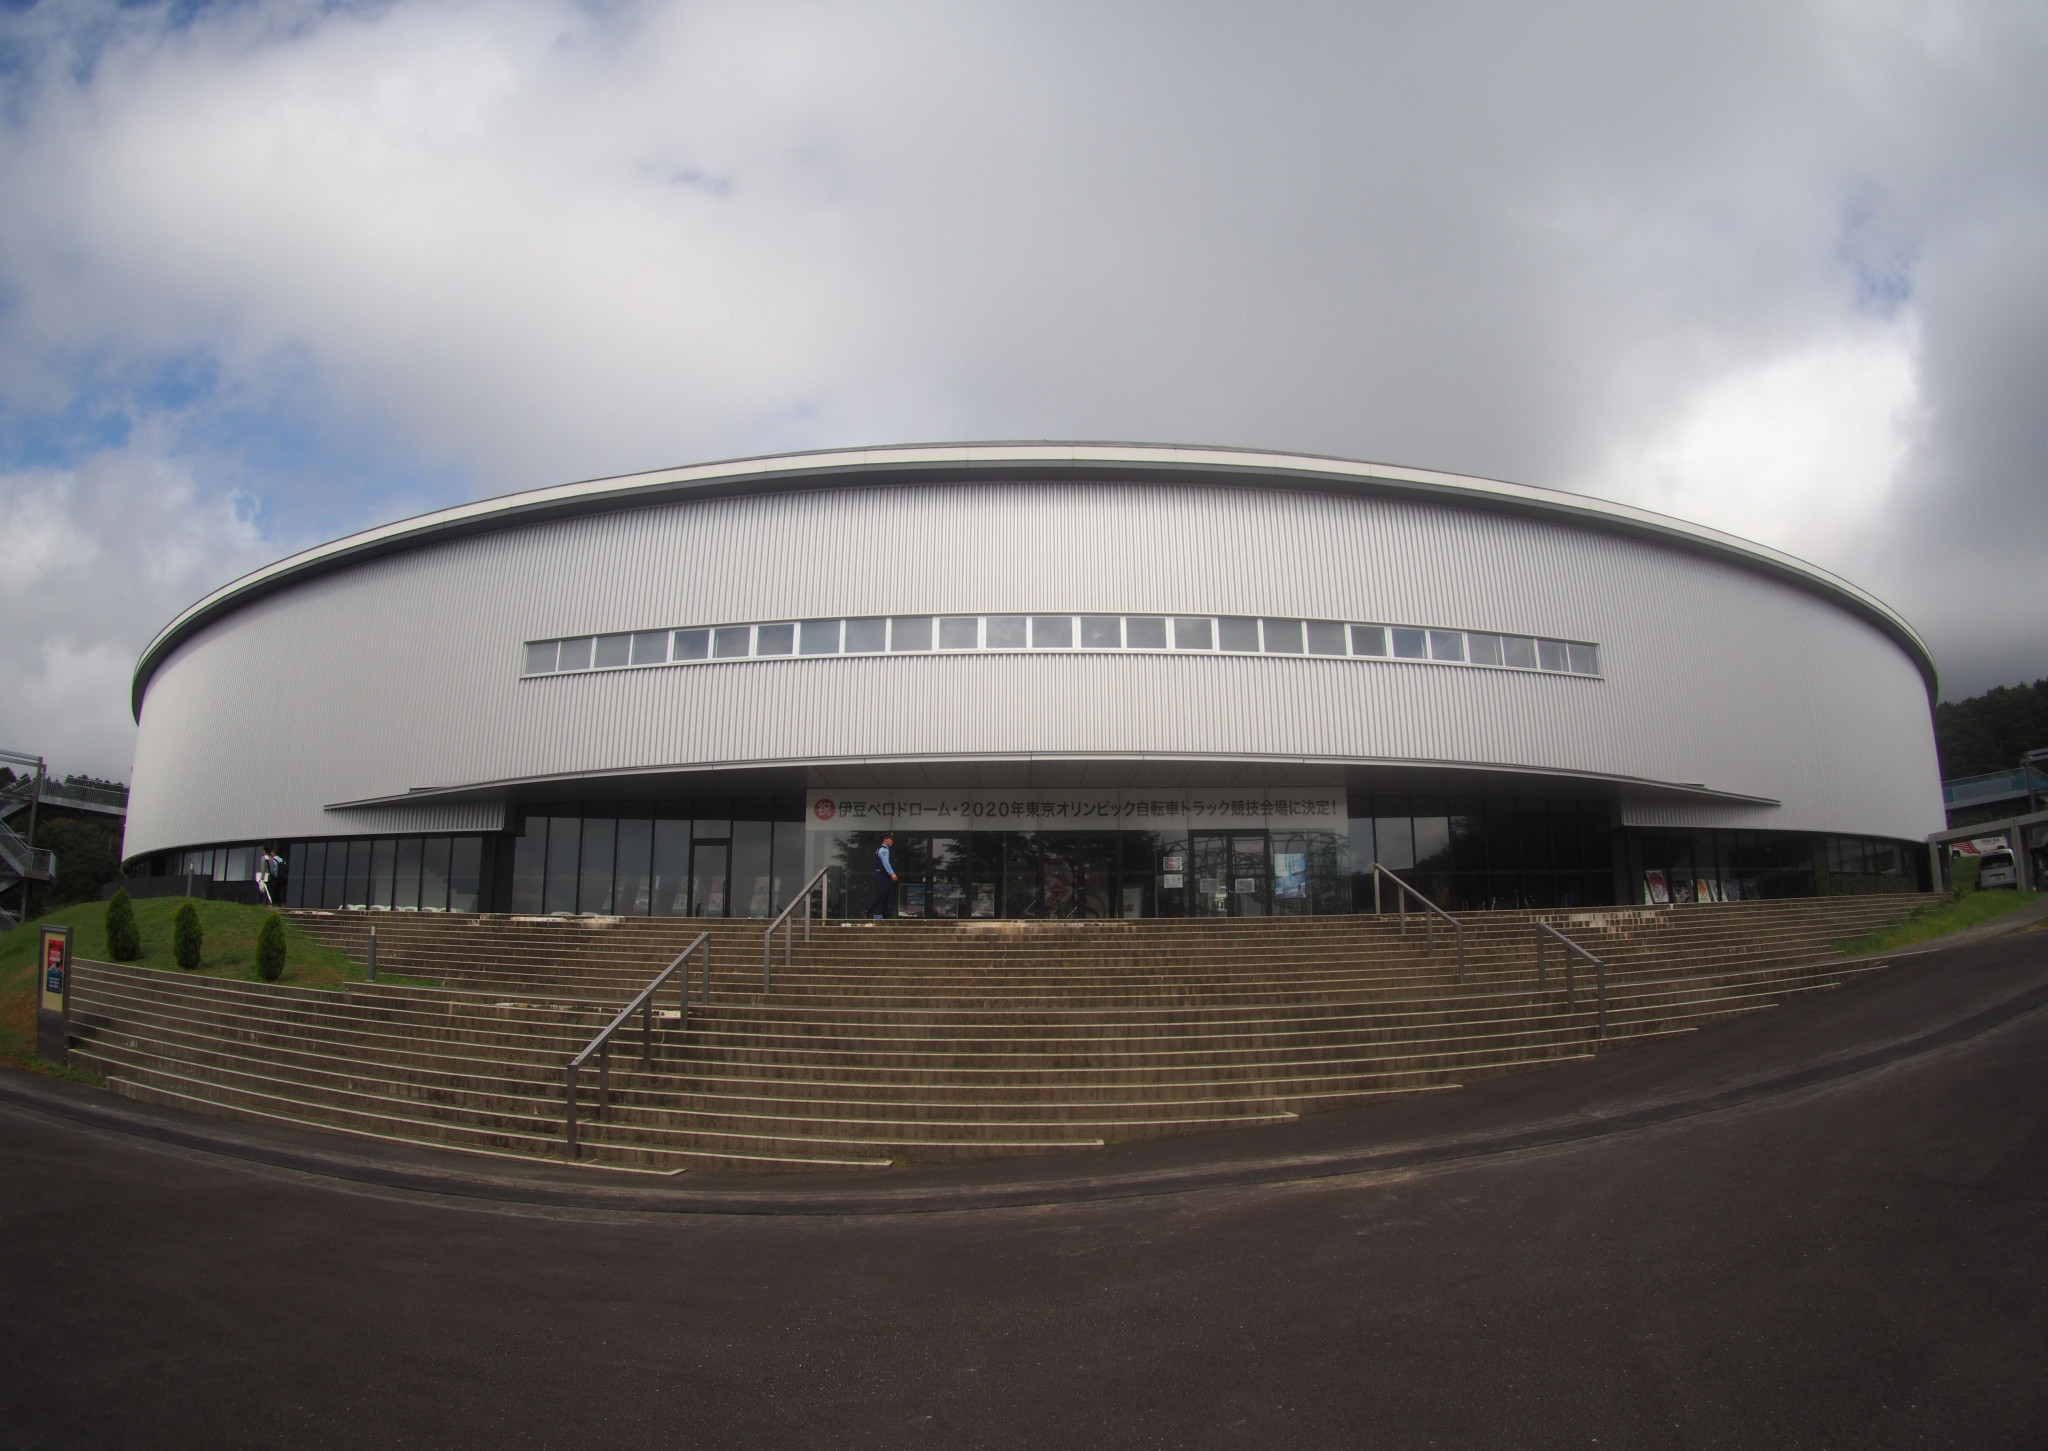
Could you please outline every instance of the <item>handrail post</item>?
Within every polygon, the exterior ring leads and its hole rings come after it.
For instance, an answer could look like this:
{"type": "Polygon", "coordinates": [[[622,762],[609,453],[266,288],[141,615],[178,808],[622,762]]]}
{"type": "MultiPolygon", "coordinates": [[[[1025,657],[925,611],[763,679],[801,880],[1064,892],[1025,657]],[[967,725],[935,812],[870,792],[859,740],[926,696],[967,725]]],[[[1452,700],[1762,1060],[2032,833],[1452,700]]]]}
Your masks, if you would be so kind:
{"type": "Polygon", "coordinates": [[[598,1107],[598,1117],[603,1118],[608,1117],[611,1076],[609,1057],[611,1039],[607,1037],[600,1051],[600,1087],[598,1107]]]}
{"type": "Polygon", "coordinates": [[[1603,1040],[1607,1030],[1607,997],[1604,964],[1598,958],[1594,959],[1598,997],[1598,1034],[1603,1040]]]}
{"type": "MultiPolygon", "coordinates": [[[[706,1007],[711,1003],[711,957],[709,937],[707,933],[701,941],[701,986],[700,1003],[706,1007]]],[[[683,973],[685,995],[687,995],[688,981],[688,968],[686,963],[683,973]]]]}
{"type": "Polygon", "coordinates": [[[566,1152],[568,1159],[576,1159],[578,1150],[578,1121],[579,1071],[577,1063],[572,1059],[566,1068],[565,1119],[566,1152]]]}
{"type": "Polygon", "coordinates": [[[652,1034],[653,998],[651,994],[647,998],[642,1010],[643,1041],[642,1046],[642,1072],[652,1072],[652,1034]]]}
{"type": "Polygon", "coordinates": [[[1547,991],[1546,948],[1546,935],[1543,929],[1544,925],[1539,921],[1535,927],[1537,966],[1539,982],[1539,991],[1547,991]]]}

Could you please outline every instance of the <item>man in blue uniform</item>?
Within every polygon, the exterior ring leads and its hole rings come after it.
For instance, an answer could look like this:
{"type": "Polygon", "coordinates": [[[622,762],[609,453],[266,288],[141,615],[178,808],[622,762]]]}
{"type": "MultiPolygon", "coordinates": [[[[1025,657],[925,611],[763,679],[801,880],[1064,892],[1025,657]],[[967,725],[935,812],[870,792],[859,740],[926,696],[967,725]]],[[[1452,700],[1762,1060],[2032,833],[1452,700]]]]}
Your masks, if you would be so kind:
{"type": "Polygon", "coordinates": [[[893,866],[891,851],[893,844],[893,835],[885,835],[877,852],[874,892],[866,910],[877,921],[882,920],[885,914],[893,915],[894,901],[894,888],[898,878],[893,866]]]}

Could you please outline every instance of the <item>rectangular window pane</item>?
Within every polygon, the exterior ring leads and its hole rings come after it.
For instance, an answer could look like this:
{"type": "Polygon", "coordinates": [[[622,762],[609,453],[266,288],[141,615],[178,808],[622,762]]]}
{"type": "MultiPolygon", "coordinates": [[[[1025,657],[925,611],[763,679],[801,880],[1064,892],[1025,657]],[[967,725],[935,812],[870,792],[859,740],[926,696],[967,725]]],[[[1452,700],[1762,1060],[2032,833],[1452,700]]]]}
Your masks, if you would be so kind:
{"type": "Polygon", "coordinates": [[[322,905],[331,908],[343,906],[347,897],[347,862],[349,845],[346,841],[330,840],[328,844],[326,863],[326,878],[322,894],[322,905]]]}
{"type": "Polygon", "coordinates": [[[773,879],[772,900],[774,911],[780,911],[808,880],[805,871],[806,833],[801,822],[783,821],[775,824],[773,843],[773,879]]]}
{"type": "Polygon", "coordinates": [[[986,647],[992,649],[1020,649],[1026,646],[1026,619],[1022,616],[991,616],[986,618],[986,647]]]}
{"type": "Polygon", "coordinates": [[[1344,625],[1338,622],[1322,621],[1307,621],[1306,628],[1308,653],[1320,655],[1339,656],[1346,654],[1346,638],[1344,625]]]}
{"type": "Polygon", "coordinates": [[[673,660],[700,660],[708,657],[710,631],[703,629],[676,630],[673,635],[673,660]]]}
{"type": "Polygon", "coordinates": [[[1478,665],[1500,666],[1503,662],[1502,641],[1499,635],[1468,632],[1467,637],[1471,662],[1478,665]]]}
{"type": "Polygon", "coordinates": [[[630,663],[631,636],[627,634],[615,634],[598,637],[595,644],[595,658],[594,663],[596,668],[615,668],[624,666],[630,663]]]}
{"type": "Polygon", "coordinates": [[[1206,618],[1176,617],[1174,621],[1174,647],[1179,650],[1209,650],[1213,648],[1212,637],[1212,621],[1206,618]]]}
{"type": "Polygon", "coordinates": [[[347,843],[343,906],[360,908],[367,906],[369,901],[371,858],[373,843],[366,839],[356,839],[347,843]]]}
{"type": "Polygon", "coordinates": [[[1570,672],[1586,675],[1599,675],[1599,668],[1597,647],[1591,645],[1572,643],[1567,646],[1570,672]]]}
{"type": "Polygon", "coordinates": [[[756,654],[763,656],[787,656],[795,651],[795,624],[787,622],[760,625],[756,632],[756,654]]]}
{"type": "Polygon", "coordinates": [[[773,825],[767,822],[735,821],[731,829],[731,916],[764,918],[772,916],[773,876],[772,845],[773,825]]]}
{"type": "Polygon", "coordinates": [[[1258,624],[1256,619],[1240,617],[1224,617],[1218,620],[1218,648],[1229,651],[1258,652],[1260,648],[1258,624]]]}
{"type": "Polygon", "coordinates": [[[396,844],[395,839],[384,838],[370,843],[370,859],[366,893],[362,904],[375,907],[389,908],[392,904],[396,844]]]}
{"type": "Polygon", "coordinates": [[[619,820],[614,874],[615,884],[613,910],[622,915],[648,915],[650,902],[650,873],[654,822],[650,819],[628,819],[619,820]]]}
{"type": "Polygon", "coordinates": [[[236,847],[227,849],[227,864],[223,880],[232,881],[252,881],[254,877],[254,860],[255,850],[251,847],[236,847]]]}
{"type": "Polygon", "coordinates": [[[688,820],[658,820],[654,823],[653,846],[653,889],[651,913],[658,916],[683,916],[688,914],[688,876],[691,824],[688,820]]]}
{"type": "Polygon", "coordinates": [[[403,838],[397,842],[397,861],[393,900],[394,908],[400,910],[417,910],[420,905],[423,840],[419,838],[403,838]]]}
{"type": "Polygon", "coordinates": [[[933,618],[921,617],[896,617],[890,623],[890,649],[895,652],[929,652],[933,646],[933,618]]]}
{"type": "MultiPolygon", "coordinates": [[[[1406,870],[1414,865],[1414,844],[1412,820],[1406,816],[1376,818],[1374,822],[1374,835],[1378,862],[1391,870],[1406,870]]],[[[1396,905],[1385,899],[1390,889],[1383,883],[1381,889],[1383,904],[1390,910],[1396,905]]]]}
{"type": "Polygon", "coordinates": [[[666,663],[667,657],[668,634],[664,631],[637,632],[631,636],[631,648],[630,663],[636,665],[666,663]]]}
{"type": "Polygon", "coordinates": [[[1404,659],[1427,659],[1427,632],[1421,629],[1401,628],[1397,627],[1392,630],[1394,657],[1404,659]]]}
{"type": "Polygon", "coordinates": [[[1265,651],[1269,653],[1304,654],[1303,631],[1303,622],[1298,620],[1266,619],[1262,621],[1265,651]]]}
{"type": "Polygon", "coordinates": [[[1462,631],[1430,630],[1429,635],[1431,659],[1445,661],[1463,661],[1465,657],[1464,641],[1462,631]]]}
{"type": "Polygon", "coordinates": [[[835,620],[808,620],[801,623],[800,652],[806,655],[823,655],[839,653],[841,621],[835,620]]]}
{"type": "Polygon", "coordinates": [[[1073,619],[1065,616],[1047,617],[1032,617],[1031,630],[1033,647],[1040,649],[1062,649],[1071,648],[1073,639],[1073,619]]]}
{"type": "Polygon", "coordinates": [[[324,842],[315,841],[297,844],[291,848],[287,882],[287,901],[290,906],[319,907],[321,903],[325,850],[324,842]]]}
{"type": "Polygon", "coordinates": [[[422,871],[419,906],[424,911],[446,911],[449,902],[450,840],[447,836],[424,839],[422,851],[422,871]]]}
{"type": "Polygon", "coordinates": [[[1116,649],[1122,646],[1122,618],[1115,616],[1082,616],[1080,623],[1080,641],[1083,648],[1100,649],[1116,649]]]}
{"type": "Polygon", "coordinates": [[[977,617],[948,617],[940,621],[940,648],[944,650],[973,650],[979,648],[979,621],[977,617]]]}
{"type": "Polygon", "coordinates": [[[1549,640],[1538,640],[1537,645],[1538,664],[1542,670],[1563,672],[1568,669],[1568,652],[1565,643],[1549,640]]]}
{"type": "Polygon", "coordinates": [[[1126,637],[1129,649],[1166,649],[1166,619],[1155,617],[1128,617],[1125,622],[1126,637]]]}
{"type": "Polygon", "coordinates": [[[590,668],[593,639],[585,637],[561,641],[558,669],[562,671],[582,670],[590,668]]]}
{"type": "Polygon", "coordinates": [[[552,673],[556,668],[558,641],[529,642],[526,647],[525,674],[552,673]]]}
{"type": "Polygon", "coordinates": [[[576,817],[558,816],[551,818],[541,910],[547,913],[573,913],[576,909],[577,872],[580,853],[581,819],[576,817]]]}
{"type": "Polygon", "coordinates": [[[1537,665],[1535,642],[1527,637],[1503,637],[1504,663],[1508,668],[1535,669],[1537,665]]]}
{"type": "Polygon", "coordinates": [[[883,618],[856,618],[845,621],[845,639],[844,648],[846,653],[880,653],[886,649],[887,620],[883,618]]]}
{"type": "Polygon", "coordinates": [[[453,838],[449,876],[449,911],[472,913],[480,908],[482,839],[474,835],[453,838]]]}
{"type": "Polygon", "coordinates": [[[1387,633],[1384,627],[1373,625],[1352,625],[1351,630],[1352,653],[1359,656],[1383,657],[1388,656],[1387,633]]]}
{"type": "Polygon", "coordinates": [[[538,914],[541,909],[545,879],[546,845],[549,822],[545,816],[527,816],[524,821],[522,833],[515,843],[512,911],[517,913],[538,914]]]}
{"type": "Polygon", "coordinates": [[[746,658],[750,652],[752,626],[719,627],[713,633],[713,658],[746,658]]]}
{"type": "Polygon", "coordinates": [[[614,851],[617,837],[617,822],[611,818],[586,818],[584,822],[579,877],[578,911],[608,916],[612,911],[614,851]]]}

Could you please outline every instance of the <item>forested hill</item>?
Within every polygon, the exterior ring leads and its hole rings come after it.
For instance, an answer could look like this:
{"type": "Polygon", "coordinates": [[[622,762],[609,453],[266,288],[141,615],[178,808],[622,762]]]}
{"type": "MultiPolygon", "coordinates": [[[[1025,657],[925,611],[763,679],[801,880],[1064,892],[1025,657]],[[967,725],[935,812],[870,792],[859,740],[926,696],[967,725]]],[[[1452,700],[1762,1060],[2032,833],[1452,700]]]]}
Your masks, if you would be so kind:
{"type": "Polygon", "coordinates": [[[1935,724],[1943,780],[2015,769],[2024,751],[2048,747],[2048,678],[2027,685],[2000,687],[1961,701],[1936,705],[1935,724]]]}

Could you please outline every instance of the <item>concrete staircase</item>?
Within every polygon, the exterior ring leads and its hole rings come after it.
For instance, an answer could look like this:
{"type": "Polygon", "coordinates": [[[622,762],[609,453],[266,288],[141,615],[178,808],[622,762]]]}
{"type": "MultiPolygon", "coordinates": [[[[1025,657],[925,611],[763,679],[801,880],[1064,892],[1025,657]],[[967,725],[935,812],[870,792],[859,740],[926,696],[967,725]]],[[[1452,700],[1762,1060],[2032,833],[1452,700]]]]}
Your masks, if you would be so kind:
{"type": "Polygon", "coordinates": [[[1556,952],[1547,991],[1535,982],[1533,921],[1549,920],[1609,964],[1609,1045],[1674,1033],[1853,979],[1870,965],[1827,961],[1829,944],[1899,918],[1927,897],[1884,897],[1467,916],[1467,981],[1459,986],[1449,934],[1429,953],[1420,921],[1364,917],[1228,921],[820,924],[761,992],[761,923],[340,912],[292,914],[303,930],[360,958],[374,924],[380,971],[431,979],[437,986],[357,985],[331,993],[87,963],[76,973],[73,1058],[131,1097],[212,1113],[318,1124],[345,1131],[538,1158],[563,1154],[563,1064],[701,929],[713,932],[713,1000],[678,1034],[667,989],[650,1072],[640,1072],[637,1024],[614,1046],[612,1112],[595,1116],[594,1074],[585,1076],[584,1159],[658,1171],[812,1169],[1033,1153],[1166,1134],[1267,1123],[1375,1097],[1432,1090],[1597,1051],[1593,991],[1582,967],[1577,1011],[1568,1011],[1556,952]]]}

